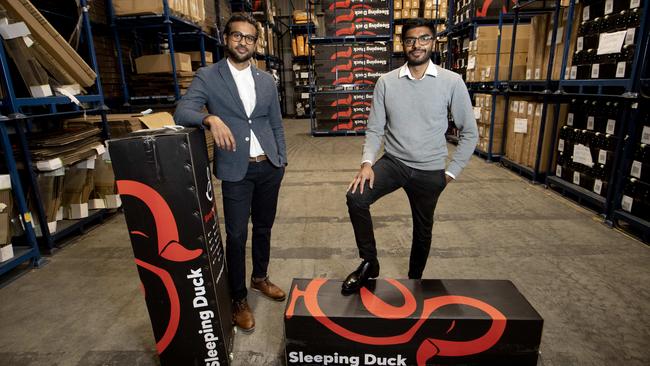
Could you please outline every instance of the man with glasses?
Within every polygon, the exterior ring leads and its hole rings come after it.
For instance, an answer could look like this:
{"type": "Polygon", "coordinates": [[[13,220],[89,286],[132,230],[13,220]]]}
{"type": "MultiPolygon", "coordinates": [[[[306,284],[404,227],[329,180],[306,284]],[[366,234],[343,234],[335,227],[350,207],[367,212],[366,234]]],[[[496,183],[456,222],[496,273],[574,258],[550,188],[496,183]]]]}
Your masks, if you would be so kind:
{"type": "Polygon", "coordinates": [[[271,75],[256,68],[251,61],[258,37],[256,21],[247,14],[234,14],[225,25],[224,38],[228,51],[228,57],[211,66],[199,69],[190,87],[179,103],[174,116],[177,123],[190,126],[209,128],[215,141],[215,175],[222,183],[222,190],[226,236],[226,259],[230,289],[233,302],[233,320],[238,327],[248,333],[254,330],[255,320],[247,301],[245,256],[249,216],[252,221],[252,273],[250,287],[275,301],[282,301],[286,298],[285,292],[269,280],[267,270],[269,262],[271,230],[275,219],[279,190],[287,160],[285,140],[276,85],[271,75]],[[201,110],[207,106],[207,113],[201,110]]]}
{"type": "Polygon", "coordinates": [[[362,262],[342,283],[342,294],[356,293],[371,278],[378,277],[380,267],[378,262],[375,237],[369,207],[378,199],[400,188],[406,192],[411,207],[413,223],[413,234],[408,273],[409,279],[421,279],[431,247],[433,216],[438,198],[449,182],[457,178],[471,157],[478,141],[477,127],[470,98],[464,82],[459,75],[436,66],[431,60],[435,34],[433,26],[424,19],[412,19],[403,26],[403,42],[407,62],[401,67],[382,76],[376,84],[366,134],[361,167],[348,187],[347,203],[357,245],[362,262]],[[456,126],[461,132],[458,146],[450,162],[446,164],[448,154],[445,133],[448,128],[448,110],[452,115],[456,126]],[[385,154],[375,162],[383,139],[385,154]]]}

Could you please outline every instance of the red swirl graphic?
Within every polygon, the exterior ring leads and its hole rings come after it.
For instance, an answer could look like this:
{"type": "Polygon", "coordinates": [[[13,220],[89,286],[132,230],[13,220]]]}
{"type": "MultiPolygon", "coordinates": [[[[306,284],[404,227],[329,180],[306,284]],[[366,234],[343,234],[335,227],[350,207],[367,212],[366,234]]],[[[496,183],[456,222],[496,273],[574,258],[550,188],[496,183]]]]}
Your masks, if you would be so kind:
{"type": "MultiPolygon", "coordinates": [[[[202,255],[202,249],[189,250],[180,244],[177,226],[173,213],[164,198],[152,188],[140,182],[128,180],[116,180],[119,194],[125,196],[132,196],[142,201],[150,211],[154,219],[157,238],[157,254],[164,259],[176,262],[184,262],[192,260],[202,255]]],[[[137,258],[135,260],[137,265],[151,272],[160,278],[166,290],[170,303],[170,317],[164,334],[157,342],[156,346],[158,354],[162,354],[172,341],[176,334],[180,321],[180,300],[172,277],[167,271],[137,258]]],[[[148,235],[141,231],[133,230],[130,234],[139,236],[149,239],[148,235]]]]}
{"type": "MultiPolygon", "coordinates": [[[[416,354],[416,361],[419,366],[424,366],[428,360],[436,356],[445,356],[456,357],[473,355],[486,351],[495,345],[504,333],[507,319],[501,312],[492,306],[480,300],[471,297],[448,295],[424,299],[422,312],[414,325],[404,333],[398,335],[377,337],[361,334],[347,329],[333,322],[321,309],[318,302],[318,292],[322,285],[326,283],[327,279],[314,279],[307,286],[304,291],[294,287],[286,315],[288,319],[293,316],[297,300],[302,297],[307,310],[317,321],[336,334],[349,340],[364,344],[380,346],[404,344],[412,340],[416,333],[428,319],[431,314],[443,306],[458,304],[474,307],[488,314],[492,319],[492,324],[485,334],[478,338],[466,341],[452,341],[434,338],[426,338],[420,345],[416,354]]],[[[397,307],[387,304],[367,289],[363,288],[360,292],[361,300],[368,311],[379,318],[394,319],[406,317],[415,311],[415,298],[402,284],[395,280],[389,279],[387,281],[401,292],[405,300],[404,305],[397,307]]]]}

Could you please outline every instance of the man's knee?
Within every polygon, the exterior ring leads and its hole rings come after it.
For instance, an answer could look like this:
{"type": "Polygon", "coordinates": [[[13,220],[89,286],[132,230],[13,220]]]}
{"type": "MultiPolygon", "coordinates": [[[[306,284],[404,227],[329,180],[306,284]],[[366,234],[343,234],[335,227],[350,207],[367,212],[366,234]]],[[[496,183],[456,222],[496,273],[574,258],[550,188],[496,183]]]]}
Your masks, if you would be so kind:
{"type": "Polygon", "coordinates": [[[367,198],[367,195],[361,194],[359,190],[354,193],[348,191],[346,195],[347,204],[349,208],[364,209],[369,209],[370,203],[367,198]]]}

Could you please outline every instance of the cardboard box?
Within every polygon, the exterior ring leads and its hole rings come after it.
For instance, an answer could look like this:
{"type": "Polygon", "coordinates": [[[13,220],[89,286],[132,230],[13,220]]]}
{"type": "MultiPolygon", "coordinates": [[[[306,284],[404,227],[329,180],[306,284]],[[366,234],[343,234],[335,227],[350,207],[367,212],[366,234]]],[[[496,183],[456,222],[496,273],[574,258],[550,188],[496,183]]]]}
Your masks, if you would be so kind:
{"type": "Polygon", "coordinates": [[[0,246],[10,244],[12,236],[11,227],[11,217],[13,210],[13,198],[11,188],[11,180],[9,174],[0,175],[0,246]]]}
{"type": "MultiPolygon", "coordinates": [[[[159,73],[172,73],[171,58],[169,54],[161,54],[157,55],[147,55],[139,57],[135,59],[136,70],[138,74],[159,73]]],[[[183,53],[175,53],[174,57],[176,65],[176,72],[192,72],[192,67],[190,55],[183,53]]]]}
{"type": "MultiPolygon", "coordinates": [[[[190,52],[182,52],[185,54],[189,55],[192,62],[201,62],[201,52],[199,51],[194,51],[190,52]]],[[[206,63],[208,64],[212,64],[213,62],[213,56],[212,52],[208,51],[205,51],[205,55],[206,63]]]]}
{"type": "MultiPolygon", "coordinates": [[[[64,209],[64,219],[78,219],[88,217],[88,201],[90,197],[90,193],[93,188],[93,179],[92,170],[72,167],[66,170],[63,187],[63,191],[61,200],[61,204],[64,209]]],[[[48,215],[48,222],[50,220],[48,215]]]]}
{"type": "Polygon", "coordinates": [[[6,245],[0,246],[0,262],[8,261],[10,259],[14,257],[13,247],[11,243],[6,245]]]}
{"type": "Polygon", "coordinates": [[[145,295],[161,365],[198,365],[213,364],[228,365],[233,336],[231,302],[227,280],[228,276],[215,205],[215,198],[206,148],[204,130],[187,128],[180,131],[164,130],[144,131],[122,139],[110,140],[109,149],[134,253],[145,295]]]}
{"type": "Polygon", "coordinates": [[[439,364],[536,366],[544,320],[509,280],[375,280],[362,289],[359,295],[340,296],[341,281],[322,279],[294,279],[285,312],[285,353],[287,365],[377,365],[412,365],[439,364]]]}

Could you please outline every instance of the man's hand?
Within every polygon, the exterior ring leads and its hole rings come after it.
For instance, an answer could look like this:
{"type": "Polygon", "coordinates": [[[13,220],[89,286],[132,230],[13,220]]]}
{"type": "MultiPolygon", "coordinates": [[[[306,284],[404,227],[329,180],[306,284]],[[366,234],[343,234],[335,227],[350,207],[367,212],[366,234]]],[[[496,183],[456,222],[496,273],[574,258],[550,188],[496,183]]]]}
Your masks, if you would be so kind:
{"type": "Polygon", "coordinates": [[[452,181],[454,180],[450,175],[446,174],[445,173],[446,180],[446,184],[448,184],[452,181]]]}
{"type": "Polygon", "coordinates": [[[349,192],[351,189],[351,193],[355,193],[357,187],[360,187],[360,193],[363,194],[365,183],[368,180],[370,189],[374,188],[373,187],[374,181],[374,172],[371,163],[366,162],[362,164],[362,165],[359,171],[355,176],[348,188],[349,192]]]}
{"type": "Polygon", "coordinates": [[[213,115],[208,115],[203,121],[204,125],[208,126],[211,132],[216,144],[218,148],[223,149],[229,151],[236,151],[236,144],[235,139],[231,131],[225,123],[218,117],[213,115]]]}

